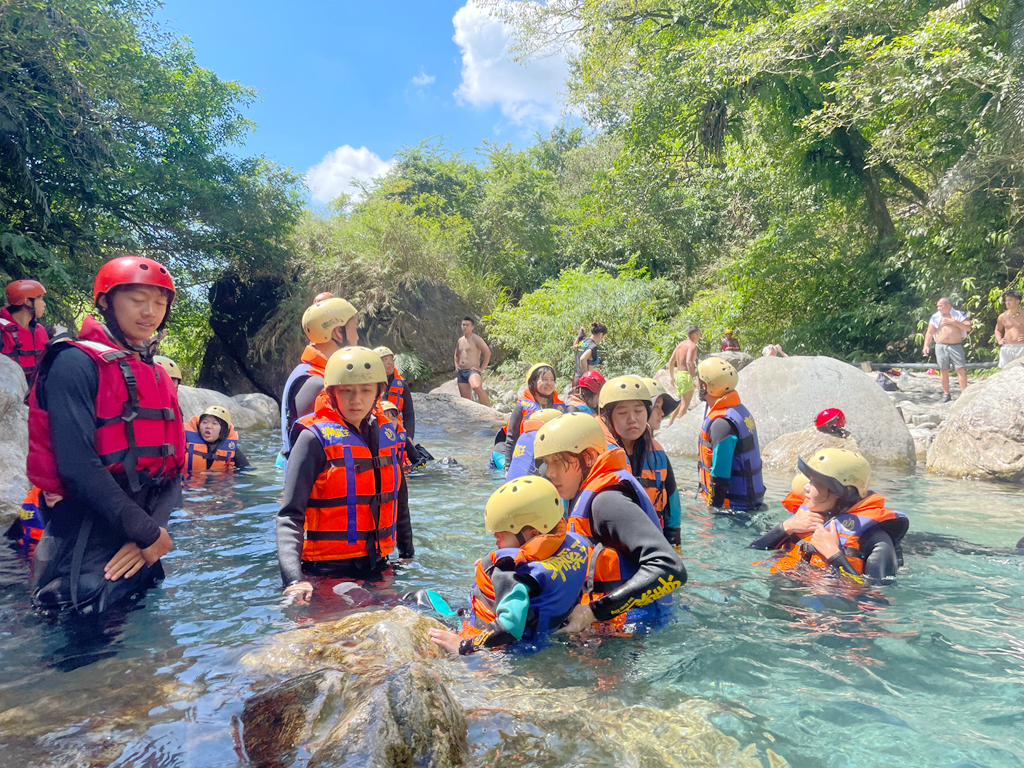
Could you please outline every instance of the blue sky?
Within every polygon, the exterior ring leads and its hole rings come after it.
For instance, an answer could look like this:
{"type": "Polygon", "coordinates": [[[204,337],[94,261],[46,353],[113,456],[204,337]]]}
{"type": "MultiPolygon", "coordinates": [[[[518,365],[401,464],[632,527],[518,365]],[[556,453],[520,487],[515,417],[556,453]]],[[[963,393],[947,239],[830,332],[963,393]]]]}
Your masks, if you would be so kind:
{"type": "Polygon", "coordinates": [[[313,200],[323,202],[350,188],[350,176],[365,178],[385,172],[389,160],[400,147],[437,135],[447,136],[446,147],[471,151],[485,139],[528,144],[537,130],[546,131],[559,117],[558,93],[566,74],[565,60],[555,55],[523,67],[507,59],[508,34],[503,26],[469,1],[388,2],[281,2],[277,0],[167,0],[155,18],[178,33],[191,38],[200,65],[258,90],[262,100],[247,112],[260,126],[244,147],[246,153],[264,154],[306,173],[313,200]]]}

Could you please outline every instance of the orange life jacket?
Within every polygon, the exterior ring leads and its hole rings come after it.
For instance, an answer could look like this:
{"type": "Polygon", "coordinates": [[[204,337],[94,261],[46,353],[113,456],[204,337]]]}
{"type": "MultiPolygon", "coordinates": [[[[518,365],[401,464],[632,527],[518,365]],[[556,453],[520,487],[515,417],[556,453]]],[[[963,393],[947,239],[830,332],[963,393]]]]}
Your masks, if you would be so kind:
{"type": "MultiPolygon", "coordinates": [[[[653,434],[648,424],[646,433],[641,439],[649,440],[644,456],[644,461],[639,475],[635,475],[654,507],[660,518],[669,501],[667,490],[668,466],[668,459],[663,447],[660,443],[653,438],[653,434]]],[[[610,448],[615,447],[620,447],[615,436],[603,418],[597,417],[601,425],[610,448]]]]}
{"type": "Polygon", "coordinates": [[[785,509],[794,514],[804,502],[804,497],[791,491],[781,502],[785,509]]]}
{"type": "Polygon", "coordinates": [[[403,427],[403,420],[404,402],[409,393],[406,381],[396,372],[393,377],[392,380],[384,394],[384,398],[395,404],[397,411],[396,419],[399,427],[403,427]]]}
{"type": "MultiPolygon", "coordinates": [[[[867,530],[880,525],[890,536],[899,553],[901,541],[909,527],[909,521],[903,513],[885,508],[885,498],[878,494],[870,494],[844,513],[834,517],[827,522],[825,528],[837,531],[841,550],[858,574],[863,574],[867,554],[860,550],[860,541],[867,530]]],[[[792,546],[789,551],[775,559],[771,568],[771,572],[783,572],[792,570],[801,562],[807,562],[821,568],[828,568],[828,562],[809,543],[812,534],[803,534],[800,542],[792,546]]]]}
{"type": "Polygon", "coordinates": [[[375,455],[363,440],[329,404],[319,404],[316,413],[299,420],[298,425],[311,431],[320,443],[327,458],[327,464],[314,485],[305,513],[305,537],[301,558],[310,561],[342,560],[363,557],[385,558],[395,548],[395,530],[398,492],[402,481],[399,436],[395,425],[384,417],[372,423],[378,434],[378,448],[375,455]]]}
{"type": "Polygon", "coordinates": [[[191,474],[206,471],[224,471],[230,468],[237,448],[238,435],[234,427],[230,427],[228,436],[220,441],[212,455],[209,451],[209,447],[203,439],[199,430],[199,422],[202,416],[193,416],[187,423],[185,427],[186,453],[186,473],[191,474]]]}

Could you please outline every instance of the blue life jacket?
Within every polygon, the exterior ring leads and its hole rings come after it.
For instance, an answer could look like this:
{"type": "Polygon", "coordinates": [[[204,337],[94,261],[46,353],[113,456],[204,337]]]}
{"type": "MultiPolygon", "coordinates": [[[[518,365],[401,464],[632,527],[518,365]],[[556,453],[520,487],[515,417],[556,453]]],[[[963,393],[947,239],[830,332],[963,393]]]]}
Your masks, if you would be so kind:
{"type": "Polygon", "coordinates": [[[506,475],[506,481],[509,481],[534,474],[536,468],[534,456],[535,441],[538,430],[532,430],[519,435],[506,475]]]}
{"type": "Polygon", "coordinates": [[[306,363],[301,363],[292,370],[285,384],[281,401],[281,423],[282,455],[287,457],[291,450],[293,443],[292,427],[298,419],[308,414],[296,414],[291,406],[294,395],[309,376],[310,364],[306,363]]]}
{"type": "Polygon", "coordinates": [[[699,475],[701,495],[708,501],[712,499],[713,480],[712,475],[713,449],[710,434],[714,418],[725,418],[736,429],[738,441],[734,452],[728,486],[728,490],[722,507],[734,510],[755,510],[761,505],[765,492],[762,474],[762,464],[756,427],[749,411],[736,397],[729,404],[719,407],[720,403],[710,410],[703,423],[700,436],[700,452],[699,475]]]}

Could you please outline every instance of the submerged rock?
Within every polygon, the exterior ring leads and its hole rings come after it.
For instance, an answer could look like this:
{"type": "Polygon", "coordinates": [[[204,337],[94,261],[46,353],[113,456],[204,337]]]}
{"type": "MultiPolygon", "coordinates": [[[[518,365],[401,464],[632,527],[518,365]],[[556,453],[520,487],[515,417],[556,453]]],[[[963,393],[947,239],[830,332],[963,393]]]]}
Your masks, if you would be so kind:
{"type": "Polygon", "coordinates": [[[813,427],[807,429],[782,435],[762,447],[762,460],[765,468],[796,472],[798,458],[808,458],[824,448],[843,448],[859,452],[859,447],[854,437],[841,438],[824,433],[813,427]]]}

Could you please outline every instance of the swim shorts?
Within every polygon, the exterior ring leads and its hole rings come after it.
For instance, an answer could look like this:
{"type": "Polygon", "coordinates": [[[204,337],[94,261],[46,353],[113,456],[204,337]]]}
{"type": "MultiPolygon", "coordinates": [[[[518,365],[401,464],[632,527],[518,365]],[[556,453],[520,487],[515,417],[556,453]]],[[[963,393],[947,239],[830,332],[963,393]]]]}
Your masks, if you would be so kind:
{"type": "Polygon", "coordinates": [[[937,363],[940,370],[948,370],[966,367],[966,358],[964,349],[962,343],[950,344],[936,343],[935,347],[935,351],[937,363]]]}
{"type": "Polygon", "coordinates": [[[470,376],[477,372],[473,369],[457,369],[457,383],[464,384],[469,384],[470,376]]]}
{"type": "Polygon", "coordinates": [[[680,397],[696,389],[691,375],[685,370],[676,371],[675,378],[676,386],[680,397]]]}
{"type": "Polygon", "coordinates": [[[1024,357],[1024,344],[1005,344],[999,348],[999,367],[1004,368],[1013,361],[1024,357]]]}

